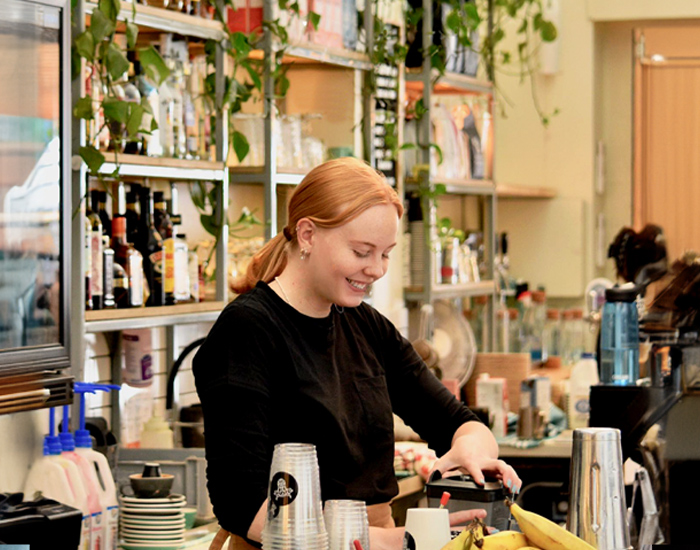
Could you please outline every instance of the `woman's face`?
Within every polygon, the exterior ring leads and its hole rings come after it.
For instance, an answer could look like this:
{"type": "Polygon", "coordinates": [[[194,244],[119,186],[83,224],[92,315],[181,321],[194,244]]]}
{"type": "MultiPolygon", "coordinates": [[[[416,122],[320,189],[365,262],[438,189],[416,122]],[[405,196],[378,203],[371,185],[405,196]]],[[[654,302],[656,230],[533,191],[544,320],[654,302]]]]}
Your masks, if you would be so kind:
{"type": "Polygon", "coordinates": [[[395,246],[399,225],[399,220],[396,207],[392,205],[379,205],[370,208],[351,221],[337,228],[325,229],[316,227],[313,243],[308,260],[312,279],[312,288],[318,301],[319,311],[328,311],[332,304],[347,307],[356,307],[360,304],[371,284],[383,276],[387,271],[390,253],[395,246]]]}

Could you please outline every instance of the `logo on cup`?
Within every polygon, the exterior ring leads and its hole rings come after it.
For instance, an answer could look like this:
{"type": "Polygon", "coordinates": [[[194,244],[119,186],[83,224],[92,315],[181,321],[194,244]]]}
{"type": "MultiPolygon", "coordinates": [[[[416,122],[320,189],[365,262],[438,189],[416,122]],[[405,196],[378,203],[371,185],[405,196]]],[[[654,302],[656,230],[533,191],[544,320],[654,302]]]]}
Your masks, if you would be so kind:
{"type": "Polygon", "coordinates": [[[402,550],[416,550],[416,544],[415,540],[411,534],[405,530],[402,550]]]}
{"type": "Polygon", "coordinates": [[[269,512],[269,518],[273,519],[277,517],[280,507],[289,505],[295,500],[298,494],[298,484],[296,480],[291,474],[284,472],[277,472],[272,478],[270,485],[270,489],[269,496],[271,504],[269,512]]]}

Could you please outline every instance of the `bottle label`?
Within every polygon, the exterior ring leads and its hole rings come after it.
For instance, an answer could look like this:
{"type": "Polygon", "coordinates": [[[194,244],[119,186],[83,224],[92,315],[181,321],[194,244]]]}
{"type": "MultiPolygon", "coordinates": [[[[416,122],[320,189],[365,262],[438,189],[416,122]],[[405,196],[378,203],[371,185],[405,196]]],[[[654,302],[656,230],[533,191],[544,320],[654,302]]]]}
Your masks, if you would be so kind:
{"type": "Polygon", "coordinates": [[[162,250],[159,250],[149,255],[149,258],[153,267],[154,272],[157,276],[157,280],[161,281],[164,270],[164,254],[162,250]]]}
{"type": "Polygon", "coordinates": [[[91,292],[92,296],[103,296],[103,269],[102,252],[103,248],[101,231],[91,231],[90,247],[91,251],[91,292]]]}
{"type": "Polygon", "coordinates": [[[165,294],[173,294],[175,290],[175,262],[174,258],[175,252],[175,244],[174,239],[169,238],[164,240],[163,248],[165,257],[164,262],[164,272],[163,283],[165,294]]]}
{"type": "Polygon", "coordinates": [[[129,263],[129,281],[131,306],[138,307],[143,305],[144,281],[142,258],[140,254],[134,254],[130,256],[129,263]]]}
{"type": "Polygon", "coordinates": [[[103,289],[105,300],[105,304],[108,305],[107,301],[113,302],[114,296],[114,277],[113,273],[114,269],[114,256],[112,251],[110,249],[110,253],[103,253],[103,289]]]}

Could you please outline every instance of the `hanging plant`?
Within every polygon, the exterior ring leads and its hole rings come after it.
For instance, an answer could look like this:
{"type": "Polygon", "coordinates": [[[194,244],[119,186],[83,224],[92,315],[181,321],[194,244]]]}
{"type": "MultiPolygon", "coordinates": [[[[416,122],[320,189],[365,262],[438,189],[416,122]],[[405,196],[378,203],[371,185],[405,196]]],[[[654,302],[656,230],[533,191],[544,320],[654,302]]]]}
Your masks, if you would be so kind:
{"type": "MultiPolygon", "coordinates": [[[[98,93],[79,98],[73,109],[73,116],[89,123],[99,120],[98,113],[102,116],[100,125],[94,127],[94,138],[106,130],[115,156],[116,169],[108,177],[118,179],[120,166],[119,153],[124,143],[137,141],[145,134],[150,134],[158,127],[154,115],[146,98],[141,98],[141,102],[127,101],[117,91],[119,79],[130,69],[126,53],[116,42],[117,26],[122,3],[118,0],[100,0],[91,14],[90,26],[72,39],[72,76],[74,80],[83,77],[83,63],[88,74],[93,75],[92,84],[100,87],[98,93]]],[[[138,26],[133,22],[137,8],[133,3],[131,21],[125,21],[126,50],[136,53],[146,74],[158,85],[168,78],[170,72],[158,51],[151,46],[137,48],[138,26]]],[[[107,159],[101,150],[90,143],[80,147],[78,153],[87,166],[90,175],[101,180],[100,169],[107,159]]],[[[75,10],[77,2],[73,0],[73,17],[77,16],[75,10]]]]}

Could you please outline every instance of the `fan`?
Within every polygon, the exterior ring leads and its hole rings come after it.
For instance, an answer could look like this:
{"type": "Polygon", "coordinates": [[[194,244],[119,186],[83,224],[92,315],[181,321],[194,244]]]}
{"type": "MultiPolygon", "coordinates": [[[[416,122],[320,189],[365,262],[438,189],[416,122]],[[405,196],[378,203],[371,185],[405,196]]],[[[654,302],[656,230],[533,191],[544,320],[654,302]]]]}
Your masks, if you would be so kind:
{"type": "Polygon", "coordinates": [[[434,326],[432,343],[439,358],[438,364],[442,372],[442,379],[456,379],[461,387],[465,384],[473,372],[477,350],[475,339],[472,329],[459,310],[449,300],[438,300],[433,303],[434,317],[434,326]]]}

